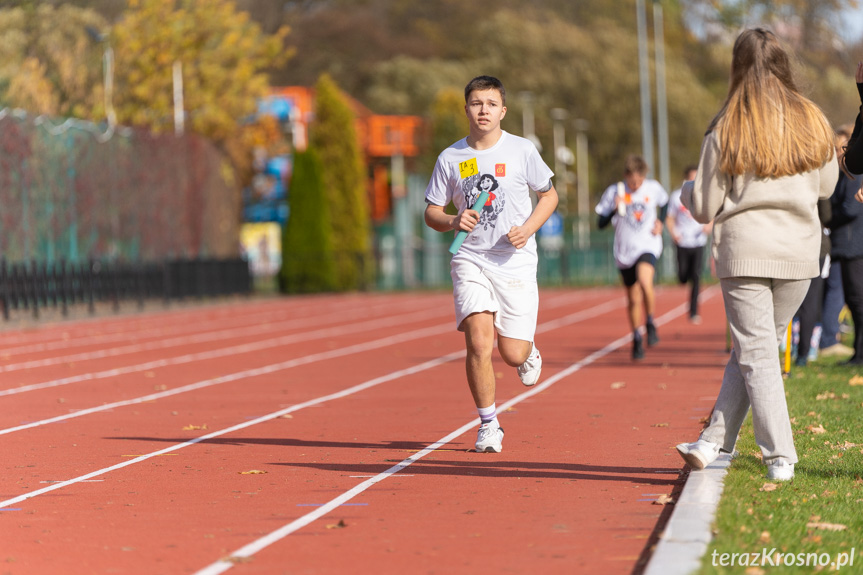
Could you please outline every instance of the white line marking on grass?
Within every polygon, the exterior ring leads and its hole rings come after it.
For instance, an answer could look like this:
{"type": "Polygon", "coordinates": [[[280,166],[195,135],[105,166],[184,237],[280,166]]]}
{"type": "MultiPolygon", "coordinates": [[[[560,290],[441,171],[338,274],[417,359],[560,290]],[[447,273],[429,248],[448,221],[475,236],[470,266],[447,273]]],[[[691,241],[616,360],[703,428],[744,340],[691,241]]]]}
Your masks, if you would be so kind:
{"type": "MultiPolygon", "coordinates": [[[[198,571],[193,575],[220,575],[235,566],[234,561],[249,557],[326,515],[378,483],[405,469],[422,458],[474,428],[479,422],[479,418],[475,418],[458,429],[376,476],[361,483],[305,515],[235,551],[227,558],[221,559],[198,571]]],[[[561,380],[589,365],[632,340],[632,334],[628,333],[595,352],[550,377],[529,390],[518,395],[502,404],[499,409],[502,411],[542,392],[561,380]]],[[[683,304],[660,317],[655,323],[661,325],[688,311],[688,304],[683,304]]],[[[8,503],[0,501],[0,506],[8,503]]]]}

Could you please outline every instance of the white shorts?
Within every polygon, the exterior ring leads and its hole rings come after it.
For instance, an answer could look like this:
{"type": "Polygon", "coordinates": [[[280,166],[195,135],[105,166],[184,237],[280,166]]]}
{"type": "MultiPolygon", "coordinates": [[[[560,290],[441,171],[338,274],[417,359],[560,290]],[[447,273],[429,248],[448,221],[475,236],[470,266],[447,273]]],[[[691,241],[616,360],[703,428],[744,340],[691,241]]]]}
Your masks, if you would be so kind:
{"type": "Polygon", "coordinates": [[[471,314],[488,311],[494,314],[494,326],[499,335],[515,339],[532,342],[535,336],[539,300],[536,280],[519,280],[495,274],[468,261],[453,261],[451,268],[457,329],[462,332],[462,321],[471,314]]]}

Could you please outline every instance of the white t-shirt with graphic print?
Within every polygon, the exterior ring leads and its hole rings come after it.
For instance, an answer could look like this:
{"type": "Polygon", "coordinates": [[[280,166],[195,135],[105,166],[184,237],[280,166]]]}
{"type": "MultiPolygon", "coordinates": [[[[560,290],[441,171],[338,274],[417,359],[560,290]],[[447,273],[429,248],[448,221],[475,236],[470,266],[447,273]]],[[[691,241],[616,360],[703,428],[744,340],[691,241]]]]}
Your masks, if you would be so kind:
{"type": "Polygon", "coordinates": [[[641,186],[634,193],[623,183],[610,185],[604,192],[595,210],[598,215],[608,215],[615,211],[615,197],[619,192],[617,188],[621,187],[626,208],[625,215],[614,214],[611,221],[615,229],[613,252],[618,269],[626,269],[632,267],[642,255],[650,253],[659,258],[663,250],[662,235],[654,235],[653,231],[657,216],[657,210],[668,203],[668,194],[658,181],[646,178],[641,186]]]}
{"type": "Polygon", "coordinates": [[[667,217],[672,218],[674,224],[674,228],[680,237],[679,246],[685,248],[694,248],[706,246],[708,236],[704,231],[704,225],[696,221],[686,207],[682,205],[681,198],[681,189],[676,189],[671,195],[668,205],[668,210],[667,217]]]}
{"type": "Polygon", "coordinates": [[[482,189],[489,190],[489,198],[480,212],[480,220],[453,257],[453,261],[466,260],[505,276],[521,279],[536,277],[537,255],[535,237],[530,237],[524,247],[516,249],[506,237],[512,227],[523,225],[533,211],[530,191],[547,189],[553,173],[540,156],[534,144],[528,140],[503,131],[500,140],[492,147],[485,150],[476,150],[468,146],[466,138],[455,143],[443,151],[438,158],[425,193],[425,202],[438,206],[447,206],[451,200],[460,213],[474,205],[482,189]]]}

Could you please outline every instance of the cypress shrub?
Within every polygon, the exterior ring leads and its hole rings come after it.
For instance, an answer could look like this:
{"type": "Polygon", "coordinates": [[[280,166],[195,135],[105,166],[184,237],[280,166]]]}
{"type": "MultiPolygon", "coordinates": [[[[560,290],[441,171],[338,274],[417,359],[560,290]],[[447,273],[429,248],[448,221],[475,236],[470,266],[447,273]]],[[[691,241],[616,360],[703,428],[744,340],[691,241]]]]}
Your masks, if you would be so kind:
{"type": "Polygon", "coordinates": [[[289,196],[289,216],[282,234],[282,267],[280,271],[280,287],[284,293],[309,293],[334,290],[337,286],[334,266],[332,229],[330,221],[330,204],[324,193],[321,162],[312,148],[294,154],[294,163],[289,196]]]}
{"type": "Polygon", "coordinates": [[[371,279],[371,229],[367,188],[367,170],[355,127],[355,113],[345,97],[331,78],[324,73],[316,84],[315,109],[315,119],[311,127],[310,143],[319,154],[323,171],[323,181],[330,208],[336,271],[336,290],[362,289],[371,279]]]}

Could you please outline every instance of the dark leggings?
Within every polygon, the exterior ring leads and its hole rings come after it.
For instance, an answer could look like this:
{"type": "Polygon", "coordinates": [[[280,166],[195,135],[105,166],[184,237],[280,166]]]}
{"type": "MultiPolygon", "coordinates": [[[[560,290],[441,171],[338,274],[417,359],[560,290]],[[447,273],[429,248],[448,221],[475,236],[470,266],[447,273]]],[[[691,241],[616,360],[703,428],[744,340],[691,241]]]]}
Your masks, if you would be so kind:
{"type": "Polygon", "coordinates": [[[843,288],[846,303],[850,311],[855,328],[854,353],[851,360],[863,361],[863,257],[850,259],[840,259],[843,288]]]}
{"type": "Polygon", "coordinates": [[[811,340],[815,325],[821,321],[822,304],[825,282],[824,278],[819,276],[812,279],[807,294],[802,303],[798,311],[800,326],[797,357],[805,360],[808,356],[811,346],[811,340]]]}
{"type": "Polygon", "coordinates": [[[688,248],[676,246],[677,253],[678,273],[678,278],[681,285],[691,281],[690,308],[689,313],[691,318],[698,315],[698,299],[700,280],[700,276],[703,264],[704,247],[688,248]]]}

